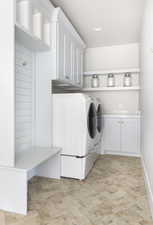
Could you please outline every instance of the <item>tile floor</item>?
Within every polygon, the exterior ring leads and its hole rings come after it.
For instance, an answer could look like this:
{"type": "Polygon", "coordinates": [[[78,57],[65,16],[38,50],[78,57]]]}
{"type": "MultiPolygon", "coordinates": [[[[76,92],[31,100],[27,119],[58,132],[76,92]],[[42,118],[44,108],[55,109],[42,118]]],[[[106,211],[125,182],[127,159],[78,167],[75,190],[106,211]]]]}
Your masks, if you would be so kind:
{"type": "Polygon", "coordinates": [[[52,180],[44,178],[36,178],[32,179],[29,185],[30,186],[29,212],[27,216],[18,215],[9,213],[0,212],[0,225],[153,225],[148,207],[146,194],[144,184],[143,173],[140,162],[140,159],[136,158],[104,155],[100,157],[92,171],[85,181],[81,181],[70,179],[52,180]]]}

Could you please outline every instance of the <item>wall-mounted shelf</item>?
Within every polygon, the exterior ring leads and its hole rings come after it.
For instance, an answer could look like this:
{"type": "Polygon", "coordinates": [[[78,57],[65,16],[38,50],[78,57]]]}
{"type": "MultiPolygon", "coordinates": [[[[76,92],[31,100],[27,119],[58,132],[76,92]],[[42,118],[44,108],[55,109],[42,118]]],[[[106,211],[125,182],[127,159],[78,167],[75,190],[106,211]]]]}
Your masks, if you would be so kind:
{"type": "Polygon", "coordinates": [[[15,37],[18,42],[29,49],[36,51],[49,51],[51,47],[46,44],[40,39],[36,37],[23,27],[17,23],[15,25],[15,37]]]}
{"type": "Polygon", "coordinates": [[[115,75],[119,74],[128,73],[126,72],[135,73],[140,73],[140,69],[138,68],[128,68],[126,69],[121,69],[107,70],[90,71],[84,72],[85,77],[86,76],[90,76],[94,74],[99,75],[106,75],[110,73],[117,74],[115,75]]]}
{"type": "Polygon", "coordinates": [[[132,86],[134,87],[107,87],[93,88],[83,88],[82,91],[85,92],[92,92],[107,91],[136,91],[140,90],[140,87],[136,86],[132,86]]]}

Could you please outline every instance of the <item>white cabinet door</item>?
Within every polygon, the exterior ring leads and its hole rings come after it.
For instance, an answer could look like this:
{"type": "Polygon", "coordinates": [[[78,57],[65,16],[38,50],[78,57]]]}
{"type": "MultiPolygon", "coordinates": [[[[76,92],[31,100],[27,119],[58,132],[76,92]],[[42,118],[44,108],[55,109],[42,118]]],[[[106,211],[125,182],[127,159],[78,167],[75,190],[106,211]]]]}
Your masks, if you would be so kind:
{"type": "Polygon", "coordinates": [[[58,25],[58,29],[57,34],[58,32],[57,39],[57,63],[56,67],[57,65],[57,79],[64,80],[64,59],[65,43],[65,35],[62,25],[58,25]]]}
{"type": "Polygon", "coordinates": [[[74,64],[73,69],[74,67],[73,75],[74,83],[77,84],[78,82],[78,76],[77,78],[78,74],[78,50],[74,42],[74,61],[73,62],[74,64]]]}
{"type": "Polygon", "coordinates": [[[70,37],[68,32],[65,32],[64,37],[64,60],[63,58],[64,62],[64,80],[67,80],[68,82],[72,82],[73,78],[72,80],[71,67],[71,42],[70,37]]]}
{"type": "Polygon", "coordinates": [[[74,39],[69,33],[69,32],[64,25],[60,24],[58,24],[57,33],[57,53],[56,57],[57,63],[57,79],[77,86],[81,86],[82,85],[83,73],[83,49],[79,46],[78,45],[74,39]]]}
{"type": "Polygon", "coordinates": [[[71,39],[70,49],[71,47],[71,51],[70,55],[71,53],[70,58],[70,63],[71,69],[70,67],[71,71],[71,75],[72,83],[75,84],[74,71],[74,64],[75,52],[75,48],[74,43],[71,39]]]}
{"type": "Polygon", "coordinates": [[[122,152],[127,153],[135,154],[139,154],[139,119],[135,118],[129,118],[131,119],[126,118],[128,119],[122,119],[121,130],[121,148],[122,152]]]}
{"type": "Polygon", "coordinates": [[[77,81],[76,85],[81,86],[82,85],[83,71],[83,61],[82,63],[83,59],[83,54],[82,50],[78,48],[77,51],[77,81]]]}
{"type": "Polygon", "coordinates": [[[77,60],[75,42],[73,41],[71,36],[65,27],[61,25],[57,25],[59,26],[58,36],[58,47],[59,45],[57,59],[58,70],[57,79],[59,79],[65,82],[73,84],[76,84],[77,68],[77,60]]]}
{"type": "Polygon", "coordinates": [[[120,152],[120,139],[121,133],[120,135],[121,129],[120,119],[112,118],[105,118],[104,121],[104,129],[102,141],[102,145],[104,150],[110,152],[120,152]]]}
{"type": "Polygon", "coordinates": [[[80,86],[81,85],[80,72],[80,53],[79,49],[76,45],[75,41],[72,41],[71,49],[72,55],[72,70],[73,84],[77,86],[80,86]]]}
{"type": "Polygon", "coordinates": [[[84,52],[85,51],[81,50],[81,54],[80,59],[81,63],[80,61],[80,76],[81,84],[81,88],[83,85],[83,79],[84,65],[84,60],[83,62],[84,56],[84,52]]]}
{"type": "Polygon", "coordinates": [[[83,73],[83,50],[76,45],[74,43],[74,63],[73,61],[74,65],[74,79],[75,85],[80,86],[82,85],[83,73]]]}

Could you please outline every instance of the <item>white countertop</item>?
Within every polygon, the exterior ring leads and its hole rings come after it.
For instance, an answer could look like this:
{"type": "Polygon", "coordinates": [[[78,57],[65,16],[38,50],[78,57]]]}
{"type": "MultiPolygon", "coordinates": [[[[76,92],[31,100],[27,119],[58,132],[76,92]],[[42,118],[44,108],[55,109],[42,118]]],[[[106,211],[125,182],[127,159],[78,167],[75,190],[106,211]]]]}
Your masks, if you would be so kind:
{"type": "Polygon", "coordinates": [[[107,113],[103,114],[103,117],[107,117],[120,118],[140,118],[141,116],[141,114],[139,113],[123,113],[117,112],[119,113],[115,112],[117,113],[109,113],[105,114],[107,113]]]}

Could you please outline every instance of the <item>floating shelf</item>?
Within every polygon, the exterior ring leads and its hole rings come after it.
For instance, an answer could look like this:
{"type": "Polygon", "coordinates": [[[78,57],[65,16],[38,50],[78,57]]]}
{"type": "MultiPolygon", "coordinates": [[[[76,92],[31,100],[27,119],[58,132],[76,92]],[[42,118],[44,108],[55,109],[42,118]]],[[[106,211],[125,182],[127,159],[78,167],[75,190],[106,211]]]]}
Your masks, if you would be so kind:
{"type": "Polygon", "coordinates": [[[17,41],[23,45],[23,46],[35,51],[48,51],[50,50],[50,46],[46,44],[40,39],[36,37],[23,27],[20,24],[16,23],[15,26],[15,37],[17,41]]]}
{"type": "Polygon", "coordinates": [[[93,88],[83,88],[82,91],[85,92],[92,92],[107,91],[135,91],[140,90],[140,87],[136,86],[132,86],[134,87],[107,87],[93,88]]]}
{"type": "Polygon", "coordinates": [[[50,148],[36,147],[32,147],[34,148],[21,152],[17,153],[16,156],[16,161],[15,168],[22,169],[28,171],[32,169],[33,169],[53,156],[60,152],[61,149],[59,148],[50,148]]]}
{"type": "Polygon", "coordinates": [[[110,70],[92,71],[84,72],[85,77],[86,76],[90,76],[94,74],[99,75],[106,75],[110,73],[117,74],[128,73],[126,72],[135,73],[140,73],[140,69],[138,68],[128,68],[126,69],[120,69],[116,70],[118,69],[110,70]]]}

